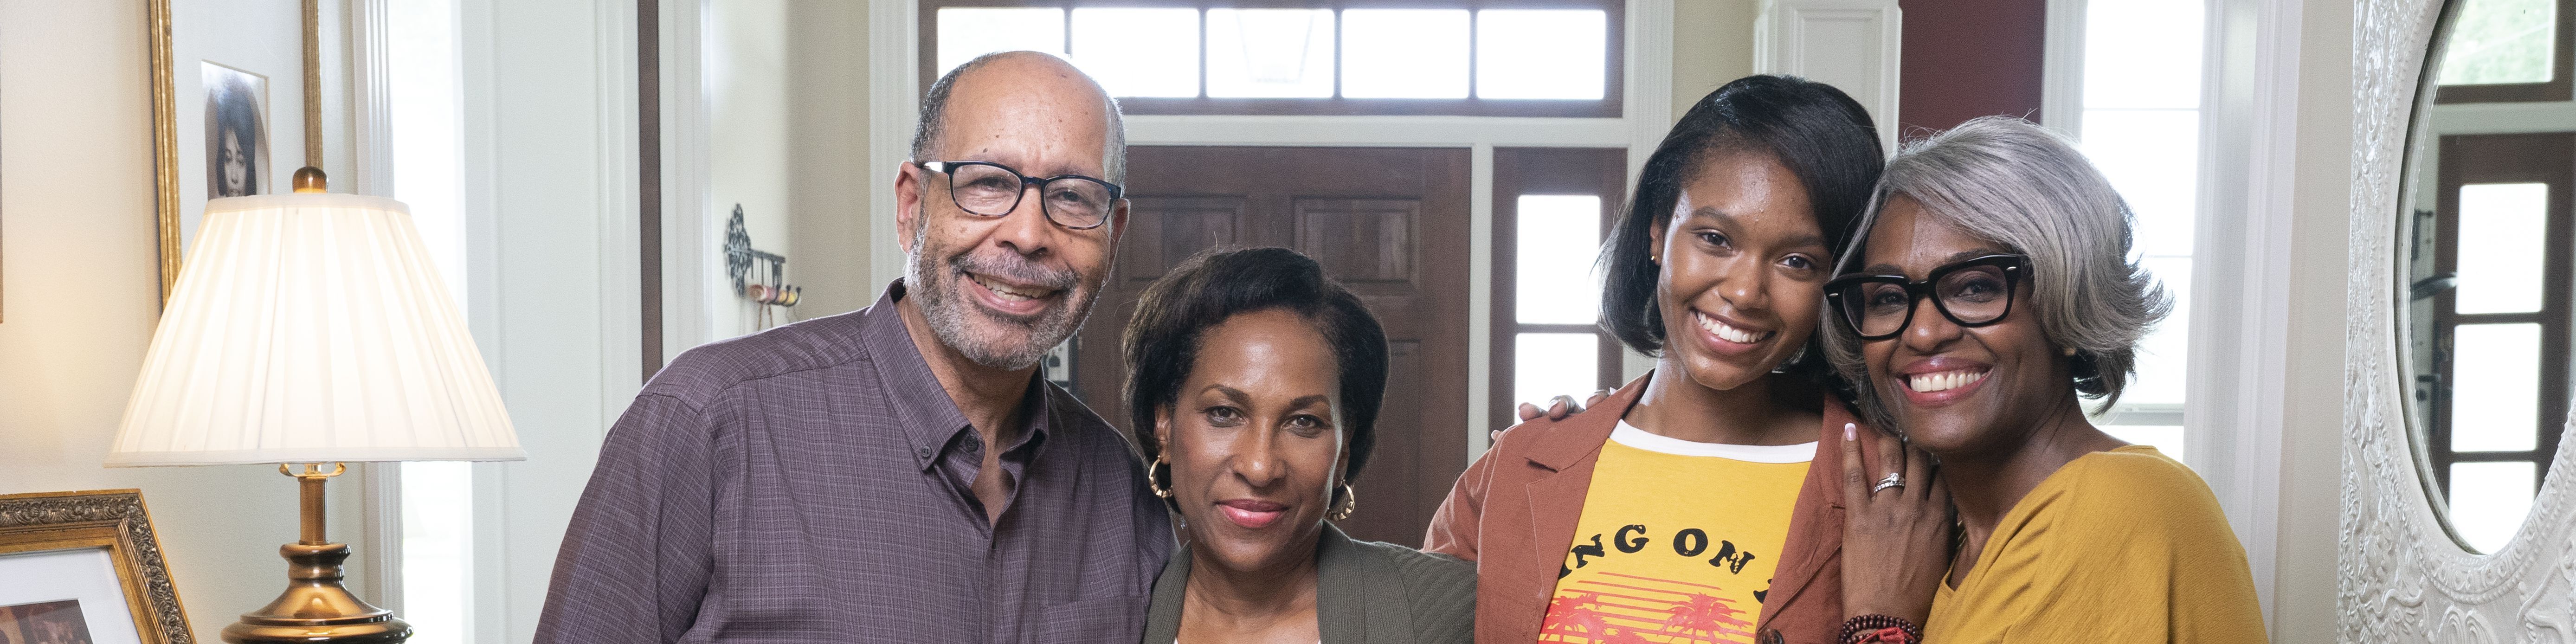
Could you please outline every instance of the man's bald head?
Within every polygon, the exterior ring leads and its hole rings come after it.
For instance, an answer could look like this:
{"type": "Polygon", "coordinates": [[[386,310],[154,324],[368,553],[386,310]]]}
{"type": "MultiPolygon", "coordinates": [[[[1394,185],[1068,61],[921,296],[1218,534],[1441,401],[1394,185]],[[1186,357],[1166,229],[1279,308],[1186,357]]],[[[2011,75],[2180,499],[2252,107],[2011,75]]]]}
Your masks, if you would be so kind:
{"type": "Polygon", "coordinates": [[[1007,92],[1052,93],[1057,100],[1079,96],[1086,101],[1096,101],[1105,118],[1104,180],[1124,185],[1126,174],[1124,125],[1117,103],[1095,81],[1068,62],[1051,54],[1031,51],[1007,51],[982,55],[956,67],[935,81],[924,98],[910,154],[915,162],[949,160],[933,158],[947,133],[950,101],[962,84],[971,87],[969,94],[982,94],[986,89],[1007,92]]]}

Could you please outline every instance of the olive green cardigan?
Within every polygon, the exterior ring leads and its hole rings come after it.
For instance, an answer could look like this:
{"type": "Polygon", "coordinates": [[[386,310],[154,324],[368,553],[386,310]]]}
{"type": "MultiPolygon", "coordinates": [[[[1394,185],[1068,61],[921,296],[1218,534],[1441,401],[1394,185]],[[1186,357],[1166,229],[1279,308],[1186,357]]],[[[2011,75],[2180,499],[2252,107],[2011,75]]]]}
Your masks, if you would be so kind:
{"type": "MultiPolygon", "coordinates": [[[[1446,555],[1432,554],[1392,544],[1354,540],[1327,522],[1318,544],[1316,612],[1322,644],[1470,644],[1474,633],[1475,565],[1446,555]]],[[[1142,644],[1172,644],[1177,636],[1192,559],[1187,547],[1175,550],[1155,585],[1142,644]]]]}

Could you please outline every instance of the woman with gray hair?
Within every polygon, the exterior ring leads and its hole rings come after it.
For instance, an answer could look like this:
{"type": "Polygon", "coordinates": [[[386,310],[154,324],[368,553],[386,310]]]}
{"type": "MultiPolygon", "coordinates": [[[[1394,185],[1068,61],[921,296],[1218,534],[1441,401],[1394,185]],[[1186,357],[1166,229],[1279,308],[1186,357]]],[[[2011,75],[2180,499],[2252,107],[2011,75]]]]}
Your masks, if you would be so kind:
{"type": "MultiPolygon", "coordinates": [[[[1887,166],[1856,247],[1840,255],[1849,266],[1824,289],[1836,313],[1825,344],[1838,369],[1857,387],[1863,414],[1937,457],[1964,531],[1920,639],[1941,644],[1980,642],[2262,642],[2264,629],[2245,556],[2208,486],[2186,467],[2149,446],[2125,444],[2089,423],[2080,397],[2115,402],[2133,369],[2136,343],[2172,306],[2151,275],[2129,260],[2131,212],[2103,176],[2063,139],[2022,120],[1988,116],[1906,146],[1887,166]]],[[[1855,456],[1845,458],[1846,504],[1860,511],[1901,485],[1902,463],[1863,463],[1855,456]]],[[[1845,641],[1871,641],[1880,635],[1863,632],[1845,641]]],[[[1891,632],[1882,641],[1911,639],[1891,632]]]]}

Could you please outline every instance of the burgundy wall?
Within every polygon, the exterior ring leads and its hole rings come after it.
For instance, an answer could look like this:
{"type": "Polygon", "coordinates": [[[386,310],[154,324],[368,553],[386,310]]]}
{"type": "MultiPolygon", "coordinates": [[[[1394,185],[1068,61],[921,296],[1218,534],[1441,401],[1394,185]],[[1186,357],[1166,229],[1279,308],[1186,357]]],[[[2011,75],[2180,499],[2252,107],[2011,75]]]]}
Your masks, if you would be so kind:
{"type": "Polygon", "coordinates": [[[2045,0],[1900,0],[1902,31],[1899,110],[1900,137],[1913,138],[1920,128],[1946,129],[1973,117],[2002,114],[2039,120],[2045,27],[2045,0]]]}

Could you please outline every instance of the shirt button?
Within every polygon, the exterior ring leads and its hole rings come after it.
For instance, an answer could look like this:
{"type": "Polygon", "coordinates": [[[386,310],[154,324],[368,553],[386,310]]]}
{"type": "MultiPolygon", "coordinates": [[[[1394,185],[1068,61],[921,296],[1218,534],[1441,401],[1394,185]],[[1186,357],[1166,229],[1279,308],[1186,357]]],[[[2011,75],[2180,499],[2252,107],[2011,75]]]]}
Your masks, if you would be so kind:
{"type": "Polygon", "coordinates": [[[925,446],[917,448],[917,454],[922,458],[927,459],[933,456],[933,452],[932,448],[925,446]]]}

